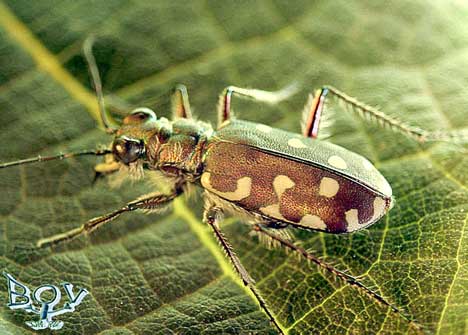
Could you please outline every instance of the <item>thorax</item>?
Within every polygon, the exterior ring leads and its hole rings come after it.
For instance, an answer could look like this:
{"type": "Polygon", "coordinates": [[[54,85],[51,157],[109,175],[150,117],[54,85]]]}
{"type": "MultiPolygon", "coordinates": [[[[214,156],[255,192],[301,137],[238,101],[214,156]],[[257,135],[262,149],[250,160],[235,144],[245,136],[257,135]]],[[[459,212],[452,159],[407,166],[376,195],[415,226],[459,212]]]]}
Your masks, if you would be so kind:
{"type": "Polygon", "coordinates": [[[207,142],[212,135],[213,131],[210,125],[206,123],[198,121],[183,119],[179,119],[171,123],[171,128],[154,134],[148,141],[147,160],[148,168],[162,171],[164,174],[172,176],[182,176],[190,181],[194,181],[201,175],[203,168],[203,164],[202,160],[207,142]]]}

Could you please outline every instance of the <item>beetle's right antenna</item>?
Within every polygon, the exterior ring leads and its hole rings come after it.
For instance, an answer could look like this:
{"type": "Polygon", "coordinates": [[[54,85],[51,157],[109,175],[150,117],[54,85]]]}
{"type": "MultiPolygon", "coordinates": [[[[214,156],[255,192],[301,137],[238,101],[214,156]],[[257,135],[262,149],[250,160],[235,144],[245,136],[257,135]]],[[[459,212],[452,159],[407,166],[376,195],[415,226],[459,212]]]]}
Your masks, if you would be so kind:
{"type": "Polygon", "coordinates": [[[105,107],[104,98],[102,90],[102,84],[95,58],[92,52],[92,48],[94,43],[94,37],[88,37],[85,41],[83,46],[83,50],[85,58],[88,64],[90,73],[92,78],[98,101],[101,119],[107,133],[112,134],[117,131],[117,124],[107,112],[105,107]]]}
{"type": "Polygon", "coordinates": [[[99,156],[107,155],[112,153],[112,151],[108,149],[98,149],[96,150],[84,150],[75,152],[65,153],[61,153],[56,155],[48,156],[40,156],[14,161],[4,163],[0,163],[0,169],[19,165],[56,160],[61,160],[70,158],[74,157],[90,155],[99,156]]]}

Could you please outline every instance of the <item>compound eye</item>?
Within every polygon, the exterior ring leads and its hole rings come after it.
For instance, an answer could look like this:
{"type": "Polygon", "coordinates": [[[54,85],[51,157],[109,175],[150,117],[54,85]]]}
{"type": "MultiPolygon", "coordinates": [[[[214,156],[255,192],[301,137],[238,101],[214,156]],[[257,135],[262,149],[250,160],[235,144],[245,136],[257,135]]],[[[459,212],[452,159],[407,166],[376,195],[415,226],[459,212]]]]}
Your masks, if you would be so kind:
{"type": "Polygon", "coordinates": [[[151,109],[147,108],[137,108],[129,115],[124,118],[123,123],[126,124],[136,124],[145,122],[149,120],[153,121],[157,119],[156,114],[151,109]]]}
{"type": "Polygon", "coordinates": [[[114,156],[116,160],[121,162],[127,165],[141,158],[145,150],[143,141],[129,138],[125,137],[119,137],[114,140],[112,150],[114,156]]]}

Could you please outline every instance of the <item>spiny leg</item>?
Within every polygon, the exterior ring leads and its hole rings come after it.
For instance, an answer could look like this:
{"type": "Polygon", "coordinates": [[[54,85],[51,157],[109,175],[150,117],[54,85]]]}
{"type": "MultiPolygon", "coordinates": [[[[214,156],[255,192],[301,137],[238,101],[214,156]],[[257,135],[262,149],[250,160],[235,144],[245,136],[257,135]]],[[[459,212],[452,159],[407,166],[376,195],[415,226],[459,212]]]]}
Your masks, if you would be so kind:
{"type": "Polygon", "coordinates": [[[90,233],[100,227],[104,224],[113,220],[120,216],[122,213],[134,211],[139,209],[144,210],[156,210],[166,205],[177,197],[183,193],[183,186],[186,185],[182,182],[177,182],[171,194],[160,194],[160,193],[149,196],[127,203],[126,205],[119,209],[104,215],[91,219],[81,226],[72,230],[46,238],[40,239],[37,243],[38,247],[52,246],[62,242],[71,240],[81,235],[90,233]]]}
{"type": "Polygon", "coordinates": [[[204,221],[212,228],[216,238],[233,265],[236,271],[239,275],[245,286],[247,286],[255,297],[261,308],[267,315],[269,319],[276,327],[280,334],[285,334],[270,311],[265,301],[260,294],[255,286],[255,282],[244,267],[224,235],[219,228],[218,224],[223,214],[221,208],[214,206],[205,209],[204,217],[204,221]]]}
{"type": "Polygon", "coordinates": [[[313,138],[317,138],[324,104],[326,95],[328,92],[328,90],[323,88],[317,91],[314,98],[312,95],[309,95],[307,103],[304,107],[303,114],[303,123],[302,128],[303,136],[313,138]]]}
{"type": "Polygon", "coordinates": [[[184,85],[177,85],[174,89],[171,99],[172,110],[173,118],[185,118],[190,119],[192,118],[192,114],[189,101],[187,90],[184,85]]]}
{"type": "Polygon", "coordinates": [[[264,235],[270,239],[289,249],[299,254],[305,258],[311,261],[352,285],[362,290],[371,297],[389,308],[419,329],[420,327],[417,323],[408,317],[397,307],[389,302],[383,297],[376,292],[366,286],[356,278],[338,269],[316,257],[303,248],[296,245],[289,240],[277,234],[273,233],[267,228],[261,224],[254,224],[253,228],[255,231],[264,235]]]}
{"type": "Polygon", "coordinates": [[[325,86],[317,92],[313,100],[309,99],[310,103],[306,104],[305,113],[309,113],[303,128],[303,135],[309,137],[316,138],[318,134],[320,121],[325,104],[327,95],[332,95],[344,103],[352,111],[365,118],[375,121],[383,127],[387,127],[393,130],[404,134],[420,142],[431,141],[445,141],[457,138],[459,136],[448,133],[440,132],[430,132],[407,124],[382,112],[375,108],[363,103],[331,86],[325,86]]]}
{"type": "Polygon", "coordinates": [[[256,101],[262,102],[270,104],[276,104],[286,99],[296,93],[298,89],[297,85],[293,84],[286,87],[281,90],[273,92],[260,90],[256,89],[249,89],[232,86],[230,86],[224,89],[219,101],[218,112],[218,127],[224,122],[230,119],[231,115],[231,99],[233,95],[237,95],[243,97],[254,99],[256,101]]]}

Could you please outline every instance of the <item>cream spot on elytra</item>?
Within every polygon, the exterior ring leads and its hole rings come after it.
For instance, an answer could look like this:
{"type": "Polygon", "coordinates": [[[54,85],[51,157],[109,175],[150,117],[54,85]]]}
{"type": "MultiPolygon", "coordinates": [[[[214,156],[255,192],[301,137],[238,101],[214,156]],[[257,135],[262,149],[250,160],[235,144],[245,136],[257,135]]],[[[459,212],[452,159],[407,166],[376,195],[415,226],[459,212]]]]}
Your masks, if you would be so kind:
{"type": "Polygon", "coordinates": [[[256,129],[264,133],[270,133],[272,130],[273,129],[269,126],[261,124],[257,124],[256,127],[256,129]]]}
{"type": "Polygon", "coordinates": [[[373,209],[374,211],[372,220],[375,220],[380,217],[385,213],[386,205],[386,201],[382,198],[380,197],[376,197],[374,200],[373,205],[373,209]]]}
{"type": "Polygon", "coordinates": [[[308,147],[299,139],[297,138],[292,138],[288,140],[288,145],[295,148],[304,148],[308,147]]]}
{"type": "Polygon", "coordinates": [[[299,225],[310,228],[322,230],[326,230],[327,227],[323,220],[320,217],[316,215],[315,215],[308,214],[303,217],[299,223],[299,225]]]}
{"type": "Polygon", "coordinates": [[[259,208],[260,211],[265,214],[271,217],[282,220],[287,221],[282,215],[280,211],[279,204],[275,204],[259,208]]]}
{"type": "Polygon", "coordinates": [[[279,175],[275,177],[273,183],[273,187],[278,198],[278,202],[279,203],[259,208],[261,212],[271,217],[286,221],[288,221],[281,215],[280,209],[281,197],[286,190],[291,188],[295,186],[295,183],[287,176],[283,175],[279,175]]]}
{"type": "Polygon", "coordinates": [[[330,198],[335,196],[339,190],[339,184],[335,179],[327,177],[322,178],[322,179],[320,183],[319,192],[320,195],[323,196],[330,198]]]}
{"type": "Polygon", "coordinates": [[[347,169],[347,164],[344,159],[338,156],[334,155],[332,156],[330,156],[328,160],[328,163],[332,166],[339,169],[347,169]]]}
{"type": "Polygon", "coordinates": [[[345,212],[346,223],[347,222],[348,224],[347,231],[350,232],[351,232],[359,229],[363,227],[359,225],[358,212],[358,210],[356,209],[351,209],[345,212]]]}
{"type": "Polygon", "coordinates": [[[280,175],[276,176],[273,182],[273,186],[276,194],[277,194],[278,200],[280,200],[282,195],[286,190],[295,186],[295,183],[287,176],[283,175],[280,175]]]}
{"type": "Polygon", "coordinates": [[[212,186],[210,180],[211,176],[210,172],[204,172],[201,177],[201,183],[204,188],[228,200],[234,201],[238,201],[243,199],[249,196],[251,192],[251,187],[252,181],[250,177],[243,177],[237,180],[237,187],[235,191],[231,192],[223,192],[216,189],[212,186]]]}

